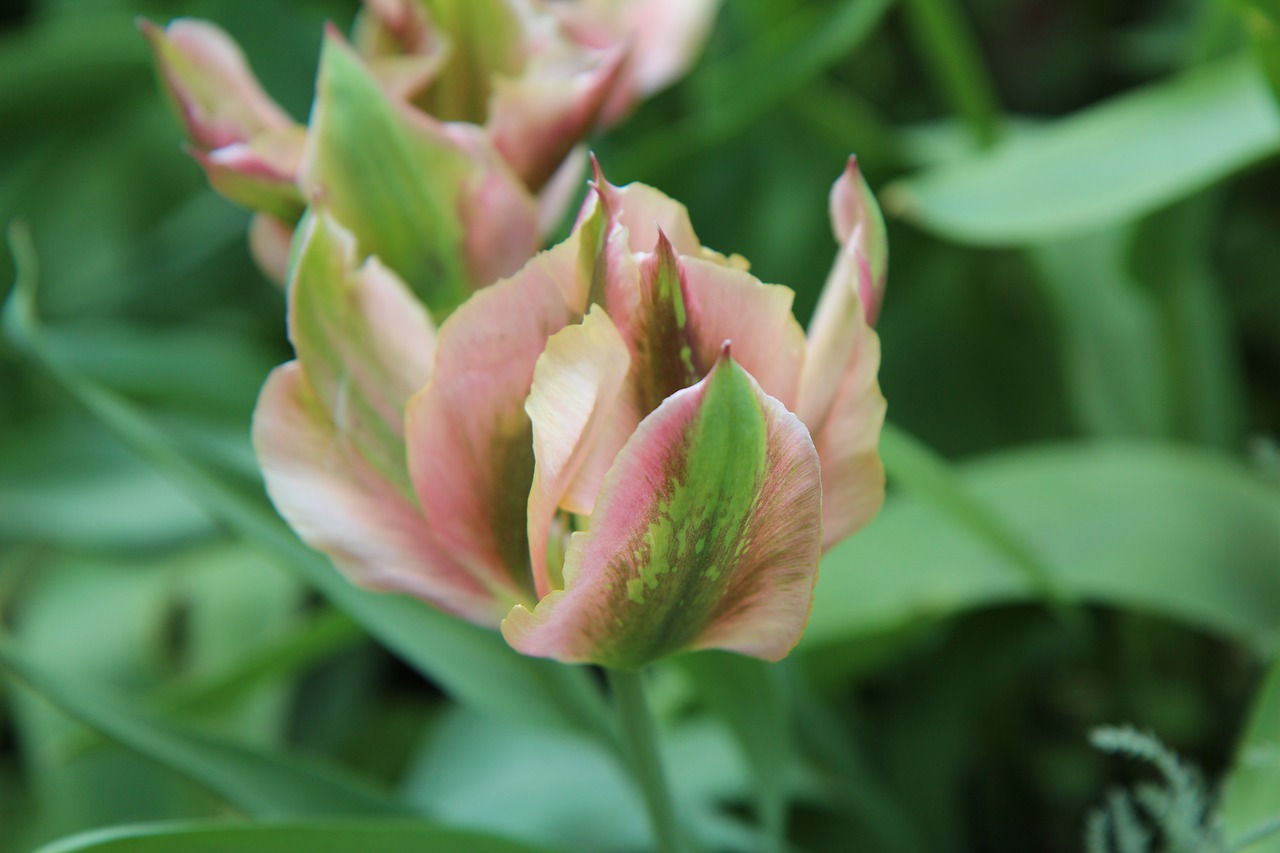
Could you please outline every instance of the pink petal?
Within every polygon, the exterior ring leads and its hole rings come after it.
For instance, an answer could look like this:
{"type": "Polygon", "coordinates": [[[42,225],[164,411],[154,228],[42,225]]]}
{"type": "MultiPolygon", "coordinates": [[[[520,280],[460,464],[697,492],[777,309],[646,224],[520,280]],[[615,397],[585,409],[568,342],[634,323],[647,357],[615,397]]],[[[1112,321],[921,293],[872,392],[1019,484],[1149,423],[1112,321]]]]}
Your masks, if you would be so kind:
{"type": "Polygon", "coordinates": [[[598,206],[603,205],[611,229],[624,228],[627,233],[627,244],[633,252],[650,251],[658,241],[660,233],[665,235],[679,255],[699,256],[704,250],[691,224],[687,207],[653,188],[638,182],[619,187],[608,183],[598,162],[592,159],[594,193],[589,195],[579,216],[579,223],[589,217],[598,206]]]}
{"type": "MultiPolygon", "coordinates": [[[[535,583],[540,598],[560,584],[560,565],[548,567],[547,552],[549,536],[557,508],[565,503],[578,504],[572,511],[589,513],[604,472],[589,471],[586,475],[593,482],[579,486],[578,491],[590,494],[585,509],[569,495],[593,449],[616,420],[612,415],[631,360],[626,345],[606,314],[595,305],[581,324],[569,325],[551,337],[536,364],[533,383],[525,408],[532,423],[535,470],[528,506],[528,530],[535,583]]],[[[615,454],[625,442],[628,434],[615,432],[606,442],[615,454]]]]}
{"type": "Polygon", "coordinates": [[[261,133],[289,128],[295,123],[263,90],[238,46],[222,29],[208,22],[194,19],[177,19],[163,29],[144,19],[139,24],[151,44],[165,85],[183,120],[190,138],[199,149],[210,150],[249,140],[261,133]]]}
{"type": "Polygon", "coordinates": [[[795,409],[806,348],[804,332],[792,313],[794,292],[786,286],[764,284],[749,273],[710,261],[693,258],[681,258],[688,301],[695,363],[713,364],[721,342],[733,341],[735,359],[761,386],[768,395],[776,398],[789,410],[795,409]]]}
{"type": "Polygon", "coordinates": [[[306,206],[297,185],[297,175],[305,140],[305,131],[300,127],[291,127],[281,131],[262,133],[249,142],[236,143],[206,152],[194,148],[191,153],[204,169],[212,186],[225,197],[240,205],[256,212],[266,213],[284,221],[295,222],[306,206]]]}
{"type": "Polygon", "coordinates": [[[312,391],[335,425],[372,467],[407,493],[412,492],[407,475],[403,430],[404,405],[430,378],[436,332],[423,306],[411,295],[406,286],[374,257],[357,270],[355,239],[322,210],[308,220],[290,281],[289,332],[312,391]]]}
{"type": "Polygon", "coordinates": [[[280,285],[284,285],[288,272],[288,266],[293,227],[267,214],[259,213],[250,220],[249,241],[250,252],[255,262],[268,279],[280,285]]]}
{"type": "Polygon", "coordinates": [[[293,361],[273,371],[260,396],[254,417],[253,438],[269,495],[283,517],[307,544],[327,554],[338,568],[362,586],[411,594],[444,610],[484,625],[493,625],[514,599],[496,594],[482,582],[462,569],[426,527],[415,501],[374,471],[354,449],[312,392],[298,363],[293,361]]]}
{"type": "Polygon", "coordinates": [[[629,112],[636,101],[666,86],[684,74],[699,54],[709,32],[719,5],[719,0],[579,0],[579,2],[554,4],[553,8],[561,17],[572,36],[584,44],[599,48],[626,43],[629,57],[623,84],[615,92],[605,110],[605,124],[614,124],[629,112]]]}
{"type": "Polygon", "coordinates": [[[534,259],[519,275],[477,293],[441,327],[432,382],[410,401],[407,414],[410,473],[426,517],[460,561],[495,584],[513,585],[529,596],[533,595],[527,527],[527,510],[534,469],[532,426],[523,406],[533,382],[535,365],[549,338],[580,316],[563,296],[561,276],[573,268],[572,244],[565,244],[534,259]]]}
{"type": "Polygon", "coordinates": [[[824,502],[824,550],[860,529],[874,518],[883,504],[885,480],[883,464],[878,452],[878,444],[887,406],[877,381],[880,353],[879,338],[874,330],[859,319],[851,325],[852,345],[831,405],[820,425],[809,424],[821,459],[824,502]]]}
{"type": "Polygon", "coordinates": [[[881,217],[851,157],[848,168],[832,189],[832,216],[836,234],[845,240],[822,294],[809,330],[809,347],[801,379],[797,412],[813,434],[823,461],[825,548],[859,529],[877,513],[883,501],[884,471],[876,449],[886,406],[878,385],[879,340],[866,319],[864,307],[867,294],[876,295],[874,262],[884,275],[886,251],[881,217]]]}
{"type": "Polygon", "coordinates": [[[622,67],[623,52],[615,50],[601,54],[585,53],[568,60],[558,57],[533,57],[520,76],[495,80],[486,124],[493,143],[531,190],[537,191],[548,181],[573,149],[595,126],[600,109],[614,87],[622,67]]]}
{"type": "Polygon", "coordinates": [[[841,248],[836,264],[844,281],[855,286],[862,301],[868,322],[874,325],[878,317],[886,282],[888,258],[887,236],[884,220],[875,199],[861,174],[855,157],[851,156],[845,171],[832,188],[830,196],[830,213],[836,239],[841,248]],[[854,257],[861,257],[863,261],[854,261],[854,257]]]}
{"type": "Polygon", "coordinates": [[[817,455],[804,427],[727,356],[727,352],[704,381],[671,397],[641,424],[606,477],[588,532],[573,533],[564,569],[565,588],[545,596],[533,610],[517,605],[501,625],[505,637],[519,652],[571,662],[589,662],[630,670],[683,649],[719,647],[774,660],[784,657],[799,639],[810,610],[821,544],[821,491],[817,455]]]}

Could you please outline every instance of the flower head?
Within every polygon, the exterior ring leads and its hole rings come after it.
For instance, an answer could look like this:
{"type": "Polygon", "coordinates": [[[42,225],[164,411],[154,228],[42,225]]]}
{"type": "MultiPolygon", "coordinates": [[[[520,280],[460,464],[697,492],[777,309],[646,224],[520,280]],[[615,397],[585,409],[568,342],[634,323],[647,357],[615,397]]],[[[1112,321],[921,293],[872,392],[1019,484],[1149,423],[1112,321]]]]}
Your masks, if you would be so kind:
{"type": "MultiPolygon", "coordinates": [[[[535,257],[514,275],[474,295],[434,333],[422,313],[396,309],[412,302],[405,287],[373,260],[357,269],[349,239],[323,211],[310,224],[293,272],[291,326],[299,360],[278,370],[262,394],[254,434],[270,492],[280,510],[305,539],[364,582],[414,593],[453,613],[501,628],[511,645],[524,653],[631,669],[683,649],[718,647],[776,660],[793,648],[807,620],[821,551],[874,516],[883,496],[883,474],[875,448],[885,406],[876,383],[878,344],[862,307],[862,266],[837,263],[823,300],[827,311],[808,340],[791,313],[792,291],[755,280],[740,261],[703,249],[682,206],[645,185],[611,186],[597,170],[594,189],[569,240],[535,257]]],[[[859,180],[853,164],[832,195],[859,180]]],[[[875,251],[864,236],[859,252],[875,251]]]]}
{"type": "MultiPolygon", "coordinates": [[[[469,236],[465,254],[440,252],[438,245],[423,253],[431,265],[445,266],[445,294],[429,307],[441,318],[473,290],[511,273],[538,248],[542,236],[556,226],[577,188],[585,161],[581,143],[593,130],[616,122],[639,96],[671,80],[697,51],[716,3],[691,0],[681,15],[649,0],[585,4],[531,0],[366,0],[351,47],[330,27],[310,123],[298,124],[263,91],[238,46],[224,31],[207,22],[179,18],[164,29],[144,20],[141,26],[153,48],[163,83],[183,121],[194,155],[218,191],[258,214],[252,247],[264,271],[279,272],[278,258],[288,253],[286,236],[318,193],[342,193],[342,188],[317,184],[335,181],[356,184],[377,175],[397,174],[399,196],[416,195],[417,214],[434,207],[434,219],[396,219],[404,210],[374,211],[381,218],[372,229],[335,212],[355,234],[363,252],[377,254],[422,296],[418,271],[400,266],[412,252],[388,252],[376,234],[414,224],[418,234],[433,234],[458,221],[469,236]],[[371,150],[416,148],[396,154],[439,165],[402,174],[372,162],[371,150]],[[632,34],[627,22],[643,12],[648,23],[632,34]],[[319,156],[326,162],[324,178],[311,169],[319,156]]],[[[386,194],[360,191],[377,201],[386,194]]]]}

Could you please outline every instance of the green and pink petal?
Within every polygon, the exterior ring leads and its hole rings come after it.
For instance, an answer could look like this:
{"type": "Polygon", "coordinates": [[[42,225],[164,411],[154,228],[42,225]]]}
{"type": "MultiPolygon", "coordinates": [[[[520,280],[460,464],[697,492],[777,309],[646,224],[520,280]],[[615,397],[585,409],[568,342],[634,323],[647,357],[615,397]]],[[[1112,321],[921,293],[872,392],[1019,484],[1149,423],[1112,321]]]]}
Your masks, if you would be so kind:
{"type": "Polygon", "coordinates": [[[636,669],[663,656],[688,649],[719,647],[772,660],[784,657],[800,638],[810,610],[822,539],[822,497],[817,454],[804,426],[731,359],[727,348],[705,380],[672,396],[642,422],[605,478],[588,531],[572,534],[564,570],[564,588],[544,597],[533,610],[518,605],[502,624],[503,634],[519,652],[571,662],[591,662],[622,669],[636,669]]]}

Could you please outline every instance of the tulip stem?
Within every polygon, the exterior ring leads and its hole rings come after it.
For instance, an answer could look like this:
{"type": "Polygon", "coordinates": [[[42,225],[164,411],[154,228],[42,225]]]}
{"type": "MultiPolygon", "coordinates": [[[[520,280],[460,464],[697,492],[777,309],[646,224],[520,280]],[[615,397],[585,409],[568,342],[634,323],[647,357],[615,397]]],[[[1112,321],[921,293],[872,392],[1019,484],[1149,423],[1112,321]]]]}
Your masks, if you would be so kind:
{"type": "Polygon", "coordinates": [[[618,717],[623,746],[632,766],[633,773],[644,794],[657,849],[666,853],[681,853],[684,849],[676,822],[674,805],[666,779],[659,750],[656,728],[646,695],[642,673],[628,672],[606,669],[608,679],[618,717]]]}

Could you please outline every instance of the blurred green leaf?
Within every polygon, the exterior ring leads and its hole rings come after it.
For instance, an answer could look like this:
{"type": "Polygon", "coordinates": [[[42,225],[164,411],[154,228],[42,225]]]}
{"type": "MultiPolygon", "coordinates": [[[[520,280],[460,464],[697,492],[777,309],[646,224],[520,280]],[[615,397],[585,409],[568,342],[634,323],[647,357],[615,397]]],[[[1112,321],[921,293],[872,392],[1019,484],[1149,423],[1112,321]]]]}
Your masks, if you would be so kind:
{"type": "Polygon", "coordinates": [[[689,87],[701,93],[700,109],[674,125],[666,124],[627,144],[624,150],[607,159],[620,174],[650,174],[692,154],[728,140],[821,75],[828,68],[849,58],[875,29],[894,4],[895,0],[843,0],[836,11],[805,5],[781,14],[775,26],[761,27],[751,44],[718,62],[708,64],[690,80],[689,87]]]}
{"type": "Polygon", "coordinates": [[[884,194],[885,209],[949,239],[988,246],[1029,243],[1098,228],[1136,217],[1191,194],[1280,150],[1280,115],[1255,64],[1247,57],[1234,57],[1122,95],[1058,121],[1038,131],[1015,138],[981,157],[917,174],[893,185],[884,194]]]}
{"type": "MultiPolygon", "coordinates": [[[[1280,498],[1238,465],[1214,455],[1166,446],[1116,443],[1050,447],[1007,453],[959,467],[964,486],[1032,549],[1067,593],[1084,601],[1150,613],[1236,638],[1267,654],[1275,652],[1280,625],[1280,498]]],[[[917,497],[894,495],[879,518],[864,531],[834,548],[824,561],[812,616],[801,649],[814,650],[833,644],[861,640],[976,609],[1029,601],[1036,596],[1031,582],[1000,551],[917,497]]]]}
{"type": "Polygon", "coordinates": [[[948,462],[909,434],[888,423],[882,430],[881,451],[889,481],[926,501],[997,550],[1032,584],[1051,605],[1059,607],[1067,603],[1066,595],[1049,569],[1031,549],[996,516],[970,494],[951,468],[948,462]]]}
{"type": "MultiPolygon", "coordinates": [[[[1239,449],[1247,409],[1240,360],[1229,311],[1229,291],[1214,258],[1214,225],[1222,210],[1221,199],[1215,194],[1187,201],[1154,215],[1138,225],[1130,251],[1132,273],[1158,308],[1168,376],[1171,425],[1175,436],[1226,451],[1239,449]]],[[[1119,372],[1129,369],[1113,361],[1110,368],[1119,372]]],[[[1149,374],[1145,381],[1155,384],[1158,378],[1149,374]]]]}
{"type": "Polygon", "coordinates": [[[1242,0],[1242,10],[1254,53],[1266,77],[1274,96],[1280,104],[1280,3],[1275,0],[1242,0]]]}
{"type": "Polygon", "coordinates": [[[66,712],[102,734],[203,785],[246,814],[263,817],[284,817],[306,815],[408,814],[409,809],[330,769],[310,766],[296,760],[268,755],[182,728],[132,706],[120,697],[79,680],[66,679],[32,662],[9,643],[0,641],[0,661],[11,673],[66,712]]]}
{"type": "Polygon", "coordinates": [[[1150,293],[1144,292],[1124,262],[1131,228],[1118,227],[1037,246],[1030,254],[1053,307],[1065,380],[1065,391],[1079,429],[1091,434],[1113,437],[1169,437],[1173,434],[1169,358],[1160,317],[1150,293]]]}
{"type": "Polygon", "coordinates": [[[680,663],[692,673],[696,687],[711,711],[727,722],[753,772],[759,821],[776,851],[786,850],[788,772],[794,758],[790,715],[779,673],[776,668],[761,660],[737,654],[714,651],[707,651],[681,657],[680,663]]]}
{"type": "Polygon", "coordinates": [[[432,850],[469,853],[546,853],[546,849],[510,840],[442,827],[424,822],[348,822],[324,821],[315,823],[253,824],[240,825],[212,822],[173,823],[118,827],[86,833],[42,847],[37,853],[171,853],[177,849],[187,853],[298,853],[303,850],[309,853],[421,853],[432,850]]]}
{"type": "MultiPolygon", "coordinates": [[[[640,791],[611,751],[586,735],[563,730],[532,730],[486,718],[464,709],[452,709],[443,715],[405,778],[404,798],[429,816],[450,824],[529,839],[559,850],[586,853],[622,853],[651,849],[650,830],[640,791]]],[[[756,850],[751,831],[719,812],[716,805],[749,797],[750,773],[727,730],[704,717],[660,730],[663,758],[681,820],[707,848],[717,850],[756,850]]]]}
{"type": "Polygon", "coordinates": [[[908,0],[905,5],[908,20],[912,25],[919,51],[930,68],[936,85],[942,90],[955,114],[963,119],[979,145],[986,147],[997,141],[999,110],[996,95],[965,17],[952,0],[908,0]]]}
{"type": "Polygon", "coordinates": [[[134,406],[78,375],[43,337],[35,306],[35,269],[29,246],[19,229],[10,235],[19,264],[19,278],[4,312],[4,329],[15,348],[28,355],[123,442],[168,475],[217,521],[274,554],[364,627],[367,631],[459,700],[504,719],[592,732],[613,743],[602,697],[585,669],[518,655],[497,634],[435,610],[412,598],[359,589],[338,573],[325,558],[303,545],[267,504],[259,488],[252,495],[235,488],[177,451],[160,431],[134,406]]]}
{"type": "MultiPolygon", "coordinates": [[[[1280,818],[1280,661],[1272,665],[1257,693],[1247,726],[1237,748],[1235,766],[1225,781],[1221,804],[1221,814],[1228,839],[1233,843],[1270,821],[1280,818]]],[[[1247,848],[1250,853],[1278,853],[1280,849],[1280,836],[1274,836],[1247,848]]]]}

